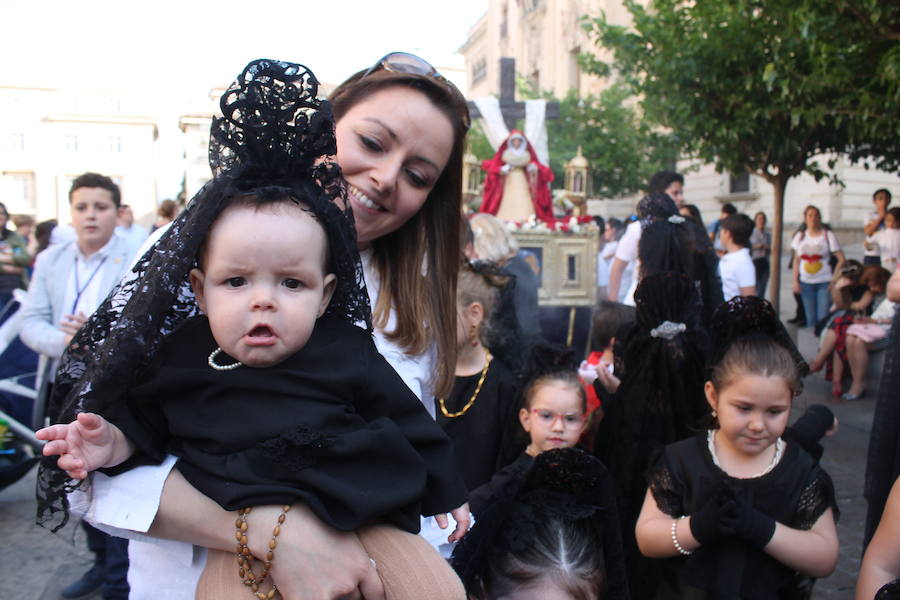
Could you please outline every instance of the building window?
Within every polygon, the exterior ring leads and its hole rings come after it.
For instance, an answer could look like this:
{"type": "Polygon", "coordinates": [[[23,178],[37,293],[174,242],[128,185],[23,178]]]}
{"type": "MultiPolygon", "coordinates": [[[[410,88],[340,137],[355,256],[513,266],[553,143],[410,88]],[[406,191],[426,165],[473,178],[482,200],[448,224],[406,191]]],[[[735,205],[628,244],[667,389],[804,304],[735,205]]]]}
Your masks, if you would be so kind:
{"type": "Polygon", "coordinates": [[[745,174],[737,175],[731,174],[729,178],[729,193],[731,194],[750,193],[750,177],[749,173],[743,173],[745,174]]]}
{"type": "Polygon", "coordinates": [[[0,181],[0,192],[9,212],[13,214],[23,213],[28,214],[34,214],[36,210],[35,181],[34,172],[3,172],[0,181]]]}
{"type": "Polygon", "coordinates": [[[66,151],[71,152],[78,152],[78,136],[74,135],[68,135],[64,137],[64,147],[66,151]]]}
{"type": "Polygon", "coordinates": [[[487,74],[486,59],[481,58],[475,60],[473,65],[472,74],[472,83],[473,85],[479,82],[485,78],[487,74]]]}
{"type": "Polygon", "coordinates": [[[122,141],[121,137],[117,136],[112,136],[108,138],[108,145],[110,153],[121,153],[122,149],[122,141]]]}
{"type": "Polygon", "coordinates": [[[24,151],[25,147],[25,138],[24,134],[20,133],[11,133],[11,150],[14,152],[20,152],[24,151]]]}
{"type": "Polygon", "coordinates": [[[527,14],[533,11],[539,7],[541,3],[541,0],[525,0],[522,3],[524,13],[527,14]]]}

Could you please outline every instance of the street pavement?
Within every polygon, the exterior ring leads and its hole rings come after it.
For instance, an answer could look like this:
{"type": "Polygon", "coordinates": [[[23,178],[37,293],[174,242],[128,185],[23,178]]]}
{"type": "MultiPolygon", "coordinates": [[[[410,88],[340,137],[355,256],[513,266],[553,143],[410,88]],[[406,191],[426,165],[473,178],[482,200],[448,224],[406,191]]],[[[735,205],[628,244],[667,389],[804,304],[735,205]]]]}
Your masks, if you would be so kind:
{"type": "MultiPolygon", "coordinates": [[[[862,400],[835,404],[829,402],[830,386],[820,374],[807,377],[803,394],[794,401],[793,417],[799,416],[808,405],[819,402],[828,404],[840,422],[838,433],[822,441],[826,449],[821,464],[834,480],[841,516],[838,527],[841,550],[837,568],[831,576],[817,582],[813,596],[817,600],[852,598],[859,566],[866,508],[863,492],[867,448],[878,382],[884,352],[874,358],[869,370],[865,395],[862,400]]],[[[80,576],[91,564],[92,556],[86,549],[83,533],[79,529],[69,528],[68,533],[55,534],[34,525],[35,506],[34,501],[35,469],[19,482],[0,492],[0,530],[4,535],[4,544],[0,545],[0,598],[32,597],[41,600],[56,600],[60,589],[80,576]]],[[[789,325],[789,329],[805,357],[810,358],[815,354],[816,342],[810,329],[799,329],[789,325]]],[[[783,271],[782,319],[793,317],[794,303],[788,286],[790,271],[783,271]]],[[[849,248],[848,256],[856,256],[849,248]]]]}

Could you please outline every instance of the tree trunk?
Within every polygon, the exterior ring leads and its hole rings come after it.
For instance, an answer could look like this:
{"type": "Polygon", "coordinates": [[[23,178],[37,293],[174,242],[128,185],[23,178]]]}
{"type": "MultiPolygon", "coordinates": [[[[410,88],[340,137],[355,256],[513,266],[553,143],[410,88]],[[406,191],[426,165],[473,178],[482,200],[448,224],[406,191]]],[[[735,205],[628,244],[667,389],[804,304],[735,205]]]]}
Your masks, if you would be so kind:
{"type": "Polygon", "coordinates": [[[788,179],[780,174],[769,180],[774,189],[774,207],[772,241],[769,291],[771,300],[777,314],[780,314],[781,265],[783,229],[784,195],[788,179]]]}

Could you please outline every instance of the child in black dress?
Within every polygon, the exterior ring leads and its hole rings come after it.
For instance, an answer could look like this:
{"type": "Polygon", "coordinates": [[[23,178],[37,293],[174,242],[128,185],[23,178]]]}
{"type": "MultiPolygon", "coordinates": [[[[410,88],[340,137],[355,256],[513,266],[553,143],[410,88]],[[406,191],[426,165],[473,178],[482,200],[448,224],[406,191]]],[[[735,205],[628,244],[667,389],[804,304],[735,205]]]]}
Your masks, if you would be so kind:
{"type": "MultiPolygon", "coordinates": [[[[237,158],[200,192],[187,216],[177,221],[169,237],[202,230],[195,266],[187,273],[166,273],[189,280],[203,315],[187,319],[158,345],[144,368],[136,372],[119,403],[105,400],[116,395],[117,383],[97,379],[85,400],[74,421],[40,430],[46,456],[59,454],[58,466],[78,481],[97,468],[128,467],[174,454],[180,458],[177,467],[191,484],[229,510],[239,510],[242,524],[252,505],[305,503],[321,519],[339,530],[354,531],[377,522],[388,522],[411,533],[418,531],[420,514],[437,514],[444,527],[448,509],[458,522],[451,540],[464,535],[468,520],[465,487],[457,471],[450,442],[411,391],[377,351],[369,333],[356,325],[365,292],[359,285],[361,271],[351,222],[338,206],[342,199],[337,170],[315,160],[333,148],[333,127],[327,105],[316,100],[304,67],[258,60],[247,67],[241,79],[255,84],[223,97],[223,113],[230,116],[225,99],[238,97],[243,119],[213,122],[237,158]],[[294,93],[268,95],[258,90],[283,82],[294,93]],[[285,156],[285,143],[274,124],[299,143],[285,156]],[[278,115],[288,114],[291,124],[279,123],[278,115]],[[298,110],[288,112],[276,97],[298,110]],[[254,130],[252,117],[265,124],[254,130]]],[[[265,559],[262,574],[254,576],[249,557],[239,558],[241,580],[256,593],[267,576],[272,557],[265,559]]],[[[127,349],[127,341],[115,338],[104,341],[104,350],[127,349]]],[[[233,588],[246,595],[236,580],[210,596],[222,599],[233,588]]],[[[416,536],[394,538],[397,545],[417,543],[416,536]]],[[[221,553],[212,553],[208,569],[221,563],[221,553]]],[[[247,549],[246,535],[240,534],[238,543],[247,549]]],[[[141,303],[138,293],[128,302],[141,303]]]]}
{"type": "Polygon", "coordinates": [[[587,422],[587,399],[583,382],[577,373],[573,350],[540,344],[532,348],[525,371],[527,380],[523,383],[522,404],[518,416],[521,427],[528,436],[528,443],[524,451],[512,462],[495,473],[489,481],[471,491],[469,499],[472,512],[477,519],[483,510],[518,484],[537,456],[548,450],[574,447],[579,443],[587,422]]]}
{"type": "Polygon", "coordinates": [[[490,480],[494,473],[514,460],[521,450],[516,412],[519,404],[518,382],[510,367],[510,362],[516,362],[509,347],[521,342],[511,303],[514,278],[502,272],[496,264],[489,261],[479,260],[471,262],[466,261],[461,265],[457,287],[457,357],[456,376],[450,397],[435,399],[435,413],[437,422],[453,442],[458,464],[468,489],[474,489],[490,480]]]}
{"type": "Polygon", "coordinates": [[[507,598],[522,600],[571,599],[588,600],[628,600],[628,594],[613,489],[607,471],[599,460],[578,448],[559,448],[540,453],[511,488],[481,515],[471,531],[455,549],[451,561],[463,581],[471,600],[507,598]]]}
{"type": "Polygon", "coordinates": [[[774,311],[765,299],[736,297],[718,309],[712,323],[712,330],[729,330],[729,322],[740,323],[741,335],[713,353],[715,362],[704,392],[718,427],[668,446],[648,474],[649,486],[635,532],[641,552],[648,557],[668,559],[656,598],[795,598],[794,580],[798,572],[815,577],[827,576],[834,568],[839,550],[835,527],[837,512],[831,480],[812,457],[792,441],[783,441],[793,397],[799,386],[797,359],[772,333],[778,328],[774,311]]]}

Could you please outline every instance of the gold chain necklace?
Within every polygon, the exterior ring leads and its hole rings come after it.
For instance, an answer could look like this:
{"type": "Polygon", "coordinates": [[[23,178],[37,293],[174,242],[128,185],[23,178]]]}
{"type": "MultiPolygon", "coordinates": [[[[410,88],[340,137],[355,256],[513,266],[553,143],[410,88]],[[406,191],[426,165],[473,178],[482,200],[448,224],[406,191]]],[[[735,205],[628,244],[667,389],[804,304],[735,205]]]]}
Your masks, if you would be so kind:
{"type": "Polygon", "coordinates": [[[462,416],[473,406],[486,378],[489,367],[493,357],[488,351],[485,351],[485,364],[482,370],[474,392],[468,401],[460,411],[451,413],[447,409],[443,398],[438,399],[440,409],[442,414],[448,418],[456,418],[462,416]]]}

